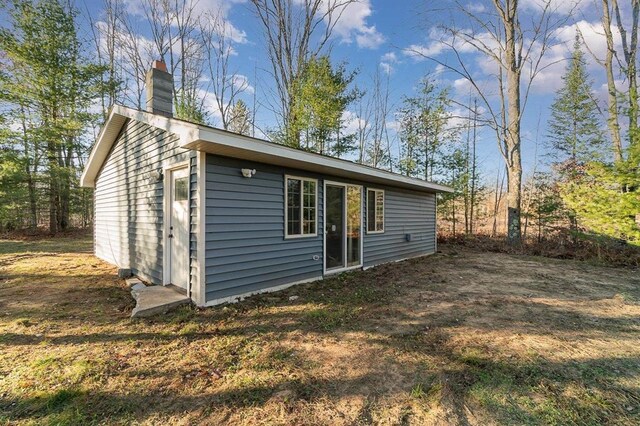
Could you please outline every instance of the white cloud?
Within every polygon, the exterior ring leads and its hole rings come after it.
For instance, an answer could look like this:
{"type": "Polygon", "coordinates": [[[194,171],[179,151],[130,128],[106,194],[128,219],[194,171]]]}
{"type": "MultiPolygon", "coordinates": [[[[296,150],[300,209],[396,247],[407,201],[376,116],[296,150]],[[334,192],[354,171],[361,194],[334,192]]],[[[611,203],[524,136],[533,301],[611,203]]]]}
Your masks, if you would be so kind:
{"type": "Polygon", "coordinates": [[[389,62],[390,63],[395,63],[399,61],[395,52],[388,52],[381,56],[381,61],[389,62]]]}
{"type": "Polygon", "coordinates": [[[394,132],[398,132],[401,128],[401,125],[399,121],[397,120],[390,120],[385,123],[387,128],[388,129],[394,132]]]}
{"type": "Polygon", "coordinates": [[[403,54],[417,61],[421,61],[426,59],[429,57],[437,56],[445,50],[446,46],[442,42],[438,41],[434,41],[427,44],[414,44],[410,45],[402,50],[403,54]]]}
{"type": "Polygon", "coordinates": [[[255,93],[255,87],[250,84],[249,79],[245,75],[239,74],[235,74],[233,77],[233,84],[235,89],[240,90],[247,94],[251,94],[255,93]]]}
{"type": "Polygon", "coordinates": [[[364,119],[360,118],[356,113],[351,111],[345,110],[342,114],[341,118],[344,126],[343,133],[347,135],[357,133],[360,125],[364,125],[364,119]]]}
{"type": "Polygon", "coordinates": [[[485,11],[486,9],[484,4],[480,3],[468,3],[465,9],[469,12],[476,13],[480,13],[485,11]]]}
{"type": "MultiPolygon", "coordinates": [[[[428,42],[421,44],[413,44],[403,49],[403,54],[417,61],[425,60],[429,57],[437,56],[451,49],[452,45],[460,53],[471,53],[477,51],[476,47],[465,41],[464,36],[460,35],[454,37],[450,32],[445,32],[435,27],[429,31],[428,42]]],[[[497,45],[494,38],[487,32],[473,35],[475,39],[484,44],[491,49],[495,49],[497,45]]],[[[460,34],[471,34],[470,30],[462,29],[457,31],[460,34]]]]}
{"type": "Polygon", "coordinates": [[[394,52],[387,52],[381,56],[380,61],[380,66],[383,72],[388,75],[394,72],[395,68],[393,65],[400,63],[396,53],[394,52]]]}
{"type": "Polygon", "coordinates": [[[472,87],[470,82],[468,79],[464,78],[459,78],[455,80],[454,81],[452,85],[455,91],[461,94],[468,94],[472,87]]]}
{"type": "Polygon", "coordinates": [[[447,70],[445,66],[441,64],[437,64],[433,72],[434,77],[435,76],[439,76],[445,73],[447,70]]]}
{"type": "Polygon", "coordinates": [[[210,116],[213,119],[217,122],[220,121],[222,116],[217,103],[215,94],[206,90],[201,88],[202,89],[198,89],[197,95],[199,99],[202,99],[203,103],[203,108],[210,116]]]}
{"type": "Polygon", "coordinates": [[[375,49],[385,42],[385,38],[382,34],[377,31],[375,26],[369,26],[371,27],[364,26],[358,30],[358,32],[355,37],[358,47],[371,49],[375,49]]]}
{"type": "MultiPolygon", "coordinates": [[[[532,85],[538,93],[553,93],[562,87],[563,83],[562,79],[567,65],[567,59],[571,57],[576,33],[578,30],[587,46],[582,48],[588,68],[592,76],[599,75],[602,69],[597,60],[603,60],[607,51],[606,41],[601,21],[591,22],[582,20],[573,24],[562,27],[556,30],[554,37],[556,44],[552,45],[545,54],[541,64],[543,68],[532,85]]],[[[611,27],[614,40],[614,47],[615,51],[621,51],[621,44],[620,33],[616,27],[611,27]]]]}
{"type": "MultiPolygon", "coordinates": [[[[376,49],[385,42],[385,37],[377,29],[375,25],[367,25],[367,19],[373,13],[370,0],[359,0],[361,1],[347,3],[340,12],[342,12],[334,27],[334,33],[341,38],[344,43],[351,43],[355,40],[357,46],[361,48],[376,49]]],[[[330,2],[329,0],[325,0],[325,8],[330,2]]]]}
{"type": "MultiPolygon", "coordinates": [[[[247,0],[185,0],[186,7],[192,7],[194,16],[196,17],[215,16],[222,18],[225,28],[225,35],[231,40],[236,43],[247,43],[247,36],[245,31],[239,29],[233,25],[229,19],[229,12],[234,4],[239,4],[246,3],[247,0]]],[[[145,7],[145,3],[139,0],[124,0],[124,4],[125,12],[142,20],[146,19],[145,7]]]]}
{"type": "Polygon", "coordinates": [[[388,75],[394,72],[394,67],[389,63],[385,62],[381,62],[380,65],[380,67],[384,73],[388,75]]]}
{"type": "Polygon", "coordinates": [[[539,11],[546,7],[549,3],[549,10],[555,13],[562,14],[566,14],[571,12],[577,9],[584,3],[590,3],[588,2],[583,2],[583,0],[521,0],[521,5],[526,9],[533,11],[539,11]]]}

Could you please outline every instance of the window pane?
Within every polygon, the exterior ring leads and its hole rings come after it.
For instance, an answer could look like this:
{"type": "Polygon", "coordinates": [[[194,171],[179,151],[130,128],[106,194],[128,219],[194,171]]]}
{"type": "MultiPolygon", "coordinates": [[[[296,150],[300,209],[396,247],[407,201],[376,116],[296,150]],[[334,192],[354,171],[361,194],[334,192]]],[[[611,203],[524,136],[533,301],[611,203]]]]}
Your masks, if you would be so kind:
{"type": "Polygon", "coordinates": [[[384,232],[384,191],[378,190],[367,190],[367,232],[384,232]]]}
{"type": "Polygon", "coordinates": [[[301,217],[300,209],[301,211],[300,201],[301,181],[296,179],[287,179],[287,216],[288,220],[287,227],[287,233],[290,235],[299,235],[301,232],[301,217]]]}
{"type": "Polygon", "coordinates": [[[350,186],[347,189],[347,266],[353,266],[361,264],[360,263],[361,216],[362,212],[361,199],[361,191],[360,187],[350,186]]]}
{"type": "Polygon", "coordinates": [[[316,189],[317,185],[315,181],[310,181],[302,179],[288,178],[286,183],[287,187],[287,198],[286,202],[287,216],[287,235],[303,235],[316,234],[316,189]]]}
{"type": "Polygon", "coordinates": [[[384,192],[380,191],[376,191],[376,231],[383,231],[384,225],[384,192]]]}
{"type": "Polygon", "coordinates": [[[174,201],[183,201],[188,200],[188,177],[183,177],[174,179],[174,201]]]}
{"type": "Polygon", "coordinates": [[[304,212],[303,221],[304,219],[303,228],[303,234],[316,234],[316,228],[315,220],[316,212],[316,181],[303,181],[303,203],[304,212]]]}
{"type": "Polygon", "coordinates": [[[375,191],[369,190],[367,192],[367,231],[375,231],[376,226],[375,219],[375,191]]]}

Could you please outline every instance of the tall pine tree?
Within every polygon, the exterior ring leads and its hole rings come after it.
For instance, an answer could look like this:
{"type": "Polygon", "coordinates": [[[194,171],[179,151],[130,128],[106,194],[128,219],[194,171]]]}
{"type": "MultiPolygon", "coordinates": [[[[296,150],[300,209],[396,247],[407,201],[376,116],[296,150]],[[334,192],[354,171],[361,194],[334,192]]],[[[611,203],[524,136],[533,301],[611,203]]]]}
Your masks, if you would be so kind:
{"type": "Polygon", "coordinates": [[[592,82],[588,74],[579,36],[576,34],[572,56],[563,77],[564,85],[558,92],[552,107],[548,138],[552,149],[558,156],[556,163],[562,163],[568,161],[572,164],[587,162],[599,158],[605,140],[598,118],[597,107],[591,87],[592,82]]]}
{"type": "Polygon", "coordinates": [[[343,134],[345,126],[343,115],[349,105],[361,95],[357,88],[349,88],[357,73],[347,71],[346,66],[342,64],[334,68],[328,56],[313,57],[305,64],[299,79],[294,82],[295,103],[291,108],[291,115],[296,118],[290,121],[290,127],[284,135],[297,135],[284,143],[299,141],[300,145],[295,147],[304,149],[331,156],[339,157],[355,149],[354,142],[356,134],[343,134]]]}
{"type": "Polygon", "coordinates": [[[247,135],[251,135],[251,119],[250,112],[245,102],[241,100],[237,100],[234,104],[229,115],[229,121],[227,130],[240,134],[247,135]]]}
{"type": "Polygon", "coordinates": [[[101,77],[107,68],[91,63],[83,53],[83,47],[77,32],[76,16],[79,12],[63,0],[12,0],[8,9],[9,25],[0,29],[0,63],[4,71],[0,83],[0,102],[10,121],[9,126],[20,128],[20,134],[15,138],[23,146],[18,151],[19,157],[24,157],[24,168],[28,179],[37,173],[47,175],[42,181],[47,185],[46,192],[48,200],[49,228],[52,233],[69,226],[74,191],[82,191],[76,187],[81,165],[79,159],[85,157],[89,147],[84,137],[86,128],[100,118],[100,114],[90,113],[90,107],[99,98],[102,89],[101,77]],[[37,167],[41,162],[42,170],[37,167]]]}
{"type": "Polygon", "coordinates": [[[438,159],[442,146],[445,142],[453,140],[457,136],[454,131],[447,126],[450,116],[448,109],[451,102],[447,88],[438,88],[429,76],[425,76],[419,83],[417,96],[405,97],[396,117],[400,125],[399,136],[401,143],[401,152],[398,166],[401,172],[408,176],[420,177],[426,180],[433,180],[438,168],[438,159]]]}
{"type": "Polygon", "coordinates": [[[595,102],[591,89],[591,82],[586,71],[585,62],[577,35],[573,54],[564,79],[565,85],[559,92],[553,105],[549,139],[555,152],[564,155],[556,161],[561,164],[560,171],[562,176],[559,182],[560,195],[569,219],[574,236],[578,235],[578,221],[582,229],[589,234],[624,240],[632,244],[640,244],[640,228],[635,218],[640,210],[640,198],[637,194],[638,178],[637,168],[632,164],[619,163],[615,167],[604,162],[604,137],[599,127],[595,102]]]}

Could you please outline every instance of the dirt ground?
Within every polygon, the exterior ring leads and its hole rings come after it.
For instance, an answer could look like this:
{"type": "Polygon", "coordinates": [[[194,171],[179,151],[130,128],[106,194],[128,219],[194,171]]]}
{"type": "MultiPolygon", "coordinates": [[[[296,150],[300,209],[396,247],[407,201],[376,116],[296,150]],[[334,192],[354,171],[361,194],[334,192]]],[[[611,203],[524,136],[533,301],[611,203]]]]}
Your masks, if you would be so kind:
{"type": "Polygon", "coordinates": [[[54,241],[0,241],[0,424],[300,424],[336,425],[381,424],[640,424],[640,271],[610,268],[571,261],[479,252],[454,246],[442,246],[439,254],[357,272],[267,295],[257,296],[237,304],[200,310],[189,307],[149,320],[129,320],[133,302],[123,283],[115,277],[115,268],[91,256],[88,238],[72,238],[54,241]]]}

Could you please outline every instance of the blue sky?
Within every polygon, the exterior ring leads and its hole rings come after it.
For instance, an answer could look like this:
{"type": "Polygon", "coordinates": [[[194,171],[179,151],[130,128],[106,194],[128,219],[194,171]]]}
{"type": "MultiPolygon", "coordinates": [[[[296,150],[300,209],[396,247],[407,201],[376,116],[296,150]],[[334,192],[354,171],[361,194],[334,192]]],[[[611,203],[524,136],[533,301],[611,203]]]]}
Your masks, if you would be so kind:
{"type": "MultiPolygon", "coordinates": [[[[460,102],[468,102],[471,92],[468,84],[454,73],[445,72],[436,63],[414,53],[419,52],[435,57],[440,61],[456,65],[454,55],[441,43],[442,33],[438,28],[442,24],[464,28],[470,27],[471,23],[457,10],[455,1],[384,0],[361,0],[345,11],[336,27],[331,45],[331,55],[334,62],[345,62],[350,70],[358,70],[357,83],[359,87],[369,88],[372,75],[379,70],[389,77],[392,106],[398,107],[403,96],[413,96],[419,79],[426,74],[433,74],[442,86],[450,87],[452,96],[460,102]]],[[[598,13],[601,7],[592,1],[583,0],[574,13],[554,35],[551,47],[545,56],[547,68],[535,80],[522,124],[523,146],[523,162],[527,172],[533,168],[536,149],[535,139],[539,140],[538,157],[544,161],[544,139],[549,108],[555,92],[561,85],[561,76],[566,65],[563,59],[569,56],[576,28],[580,28],[595,57],[603,57],[605,49],[598,13]]],[[[199,0],[197,8],[202,12],[209,10],[220,10],[232,31],[236,55],[231,58],[233,68],[248,81],[250,88],[242,96],[248,104],[252,105],[253,89],[260,105],[257,121],[260,128],[265,129],[274,125],[274,116],[266,105],[265,96],[272,81],[265,71],[268,65],[261,29],[247,0],[199,0]]],[[[490,182],[502,164],[493,130],[485,129],[479,132],[479,155],[487,177],[490,182]]],[[[492,74],[495,68],[483,56],[462,47],[463,59],[478,80],[485,82],[487,91],[491,92],[495,78],[492,74]]],[[[596,94],[602,102],[605,98],[603,69],[587,54],[596,94]]],[[[102,1],[75,0],[83,14],[89,14],[94,21],[103,20],[102,1]]],[[[137,0],[123,0],[127,11],[140,25],[140,37],[149,37],[137,0]]],[[[521,0],[524,27],[539,14],[539,0],[521,0]]],[[[471,1],[461,3],[479,17],[492,10],[491,1],[471,1]]],[[[569,1],[552,0],[556,18],[562,20],[573,4],[569,1]]],[[[353,121],[358,119],[353,106],[349,115],[353,121]]],[[[394,118],[390,116],[388,120],[390,128],[395,128],[394,118]]],[[[466,115],[463,109],[458,108],[455,114],[466,115]]],[[[620,80],[620,89],[625,86],[620,80]]]]}

